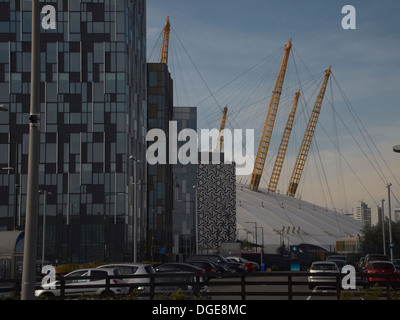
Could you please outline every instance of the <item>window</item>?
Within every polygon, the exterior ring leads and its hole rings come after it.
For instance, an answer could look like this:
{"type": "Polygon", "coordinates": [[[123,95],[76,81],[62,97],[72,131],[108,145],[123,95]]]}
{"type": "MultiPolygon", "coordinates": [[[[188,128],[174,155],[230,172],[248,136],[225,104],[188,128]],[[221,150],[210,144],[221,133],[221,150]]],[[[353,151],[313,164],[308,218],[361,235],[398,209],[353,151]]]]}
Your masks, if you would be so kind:
{"type": "Polygon", "coordinates": [[[96,281],[101,280],[107,278],[108,275],[106,271],[98,270],[92,270],[90,276],[90,281],[96,281]]]}

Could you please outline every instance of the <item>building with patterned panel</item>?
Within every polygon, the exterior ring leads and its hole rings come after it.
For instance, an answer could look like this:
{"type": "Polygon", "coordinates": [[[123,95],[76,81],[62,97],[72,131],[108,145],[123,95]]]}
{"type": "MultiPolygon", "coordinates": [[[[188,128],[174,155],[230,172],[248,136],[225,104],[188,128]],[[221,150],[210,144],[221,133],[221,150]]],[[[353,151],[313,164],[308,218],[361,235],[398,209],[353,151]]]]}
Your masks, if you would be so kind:
{"type": "Polygon", "coordinates": [[[197,175],[197,217],[198,221],[197,234],[197,253],[207,253],[216,252],[222,243],[229,243],[236,242],[236,176],[235,163],[224,163],[224,157],[222,152],[220,155],[220,159],[219,163],[213,163],[213,153],[209,153],[209,163],[202,163],[204,158],[200,154],[198,158],[203,160],[198,164],[197,175]]]}
{"type": "MultiPolygon", "coordinates": [[[[132,260],[134,249],[134,226],[137,226],[138,253],[140,257],[147,239],[147,205],[145,188],[133,186],[146,183],[147,88],[146,81],[146,0],[77,0],[61,1],[49,0],[40,2],[41,7],[48,4],[56,9],[56,29],[41,30],[41,132],[40,189],[46,192],[46,202],[43,194],[39,196],[39,234],[45,234],[45,243],[39,235],[38,251],[39,257],[44,246],[45,260],[62,263],[132,260]],[[46,225],[42,217],[46,210],[46,225]]],[[[0,103],[8,106],[9,112],[0,112],[0,167],[13,167],[8,171],[0,170],[0,230],[10,230],[17,226],[23,227],[25,218],[29,120],[31,27],[31,1],[1,0],[0,8],[0,103]]]]}

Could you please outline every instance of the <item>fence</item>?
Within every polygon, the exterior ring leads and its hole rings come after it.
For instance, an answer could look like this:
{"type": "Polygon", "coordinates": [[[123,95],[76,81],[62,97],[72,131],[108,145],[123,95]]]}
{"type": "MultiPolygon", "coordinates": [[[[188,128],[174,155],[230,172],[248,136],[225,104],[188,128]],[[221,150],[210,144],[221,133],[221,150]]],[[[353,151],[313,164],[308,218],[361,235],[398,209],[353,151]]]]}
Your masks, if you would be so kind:
{"type": "MultiPolygon", "coordinates": [[[[205,273],[200,276],[189,273],[165,273],[145,275],[115,276],[109,276],[100,284],[90,284],[83,282],[76,284],[69,284],[73,280],[94,280],[89,277],[68,277],[67,281],[63,276],[59,279],[56,289],[52,291],[55,299],[66,299],[73,289],[77,295],[83,295],[76,289],[88,289],[101,288],[104,295],[112,294],[111,288],[120,287],[126,287],[135,293],[135,298],[144,299],[171,299],[171,295],[177,294],[187,299],[230,299],[235,297],[244,300],[255,298],[267,299],[272,297],[285,298],[292,301],[295,297],[330,297],[338,300],[344,291],[348,293],[351,298],[361,298],[371,294],[370,290],[363,288],[365,274],[356,274],[357,290],[343,290],[342,285],[343,274],[310,273],[306,272],[254,272],[238,274],[226,274],[219,278],[213,278],[206,281],[202,279],[213,275],[205,273]],[[312,282],[312,286],[321,286],[329,290],[310,290],[308,278],[310,275],[314,276],[336,278],[332,281],[324,281],[312,282]],[[113,283],[114,278],[124,280],[122,283],[113,283]]],[[[396,288],[392,288],[393,278],[396,278],[396,283],[400,283],[400,275],[386,274],[373,274],[374,278],[380,277],[385,279],[381,287],[376,293],[376,298],[387,299],[398,298],[399,292],[396,288]]],[[[1,280],[0,284],[7,284],[12,292],[19,289],[21,284],[8,280],[1,280]]],[[[39,278],[37,289],[43,289],[40,285],[39,278]]],[[[3,292],[7,289],[3,286],[3,292]]]]}

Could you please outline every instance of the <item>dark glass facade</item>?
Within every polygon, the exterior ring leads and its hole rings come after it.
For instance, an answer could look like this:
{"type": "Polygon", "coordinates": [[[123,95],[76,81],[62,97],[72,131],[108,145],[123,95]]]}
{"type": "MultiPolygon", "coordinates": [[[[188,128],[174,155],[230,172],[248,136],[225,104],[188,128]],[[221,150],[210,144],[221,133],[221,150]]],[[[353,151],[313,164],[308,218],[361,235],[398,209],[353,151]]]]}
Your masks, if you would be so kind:
{"type": "MultiPolygon", "coordinates": [[[[41,102],[40,189],[47,193],[45,202],[43,193],[39,195],[39,227],[38,260],[44,244],[45,260],[53,262],[128,261],[133,259],[133,232],[135,215],[137,219],[138,258],[145,250],[147,222],[146,175],[147,92],[146,83],[146,0],[59,0],[42,2],[40,6],[51,5],[56,11],[56,29],[41,29],[41,102]],[[46,212],[46,223],[43,227],[43,212],[46,212]],[[45,244],[41,241],[43,229],[45,233],[45,244]]],[[[26,192],[29,130],[31,33],[31,1],[20,0],[0,1],[0,103],[6,105],[10,111],[0,111],[0,166],[9,170],[0,170],[0,230],[10,230],[17,226],[23,227],[26,207],[26,192]]]]}

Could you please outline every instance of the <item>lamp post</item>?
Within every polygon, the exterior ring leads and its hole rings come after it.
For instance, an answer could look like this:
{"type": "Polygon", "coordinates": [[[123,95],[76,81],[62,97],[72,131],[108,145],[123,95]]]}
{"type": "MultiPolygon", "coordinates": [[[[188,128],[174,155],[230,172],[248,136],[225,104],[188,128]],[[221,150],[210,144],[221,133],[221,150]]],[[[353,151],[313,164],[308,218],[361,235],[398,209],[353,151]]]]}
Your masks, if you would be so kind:
{"type": "Polygon", "coordinates": [[[389,213],[388,211],[389,217],[389,222],[388,220],[389,226],[389,245],[391,262],[393,262],[393,247],[394,245],[392,237],[391,219],[391,201],[390,192],[390,188],[392,185],[390,182],[387,186],[388,190],[388,207],[389,213]]]}
{"type": "Polygon", "coordinates": [[[400,153],[400,145],[397,145],[393,147],[393,151],[397,153],[400,153]]]}
{"type": "Polygon", "coordinates": [[[255,237],[256,247],[255,251],[257,252],[258,243],[257,242],[258,235],[257,234],[257,222],[244,222],[247,223],[254,223],[255,225],[255,237]]]}
{"type": "Polygon", "coordinates": [[[385,219],[384,210],[384,201],[386,200],[382,199],[382,228],[383,244],[383,254],[386,255],[386,249],[385,232],[385,221],[384,217],[385,219]]]}
{"type": "Polygon", "coordinates": [[[25,229],[23,268],[21,291],[21,300],[33,300],[35,296],[36,268],[38,222],[38,200],[40,149],[40,54],[40,15],[39,0],[32,0],[32,11],[31,68],[31,87],[29,127],[29,157],[28,162],[26,216],[25,229]]]}

